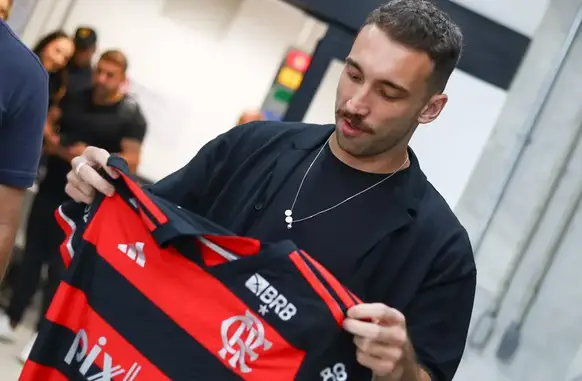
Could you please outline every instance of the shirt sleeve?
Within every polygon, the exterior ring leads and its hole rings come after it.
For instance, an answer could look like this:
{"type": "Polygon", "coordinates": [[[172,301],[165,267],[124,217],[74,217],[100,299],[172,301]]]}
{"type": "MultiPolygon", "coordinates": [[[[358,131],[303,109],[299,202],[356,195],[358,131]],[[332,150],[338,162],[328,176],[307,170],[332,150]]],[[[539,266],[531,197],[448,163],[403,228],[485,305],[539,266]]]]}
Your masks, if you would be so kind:
{"type": "Polygon", "coordinates": [[[461,360],[464,350],[473,307],[476,284],[476,273],[471,246],[467,235],[464,231],[456,235],[442,250],[427,279],[411,303],[404,312],[407,320],[409,336],[416,352],[418,362],[431,376],[431,381],[451,381],[461,360]]]}
{"type": "Polygon", "coordinates": [[[132,117],[130,121],[127,125],[123,138],[133,139],[143,143],[147,130],[147,123],[145,118],[140,108],[136,105],[132,113],[132,117]]]}
{"type": "Polygon", "coordinates": [[[246,131],[251,131],[253,125],[237,126],[227,132],[220,135],[203,146],[192,160],[182,168],[154,184],[146,187],[151,192],[197,214],[205,215],[203,198],[207,195],[212,193],[212,189],[218,189],[223,182],[227,180],[228,170],[224,169],[230,163],[232,154],[236,152],[240,155],[239,149],[246,131]]]}
{"type": "Polygon", "coordinates": [[[38,166],[42,147],[43,132],[48,110],[48,78],[46,73],[35,61],[35,66],[25,72],[29,74],[23,79],[23,83],[14,80],[3,81],[3,86],[14,86],[15,90],[10,91],[13,95],[8,103],[8,107],[0,125],[0,184],[13,187],[24,188],[32,186],[37,175],[38,166]]]}

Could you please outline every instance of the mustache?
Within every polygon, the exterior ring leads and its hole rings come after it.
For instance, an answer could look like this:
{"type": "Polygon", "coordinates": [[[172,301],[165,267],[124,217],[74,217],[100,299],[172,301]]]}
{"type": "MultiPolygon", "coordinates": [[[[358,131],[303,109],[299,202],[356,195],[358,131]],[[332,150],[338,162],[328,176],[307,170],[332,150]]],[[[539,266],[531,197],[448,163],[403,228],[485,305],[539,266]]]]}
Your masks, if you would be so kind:
{"type": "Polygon", "coordinates": [[[374,131],[370,126],[363,121],[363,117],[349,112],[343,109],[336,110],[336,116],[348,120],[352,127],[352,128],[364,131],[369,133],[373,133],[374,131]]]}

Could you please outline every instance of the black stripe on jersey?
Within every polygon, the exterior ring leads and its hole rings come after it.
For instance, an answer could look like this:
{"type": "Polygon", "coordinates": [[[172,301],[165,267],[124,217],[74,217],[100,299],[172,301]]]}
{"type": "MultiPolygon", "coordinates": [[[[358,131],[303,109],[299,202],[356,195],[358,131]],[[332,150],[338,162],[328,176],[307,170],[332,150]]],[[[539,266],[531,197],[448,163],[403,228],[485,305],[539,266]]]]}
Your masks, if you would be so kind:
{"type": "Polygon", "coordinates": [[[100,373],[101,369],[95,365],[91,365],[85,375],[82,375],[79,370],[81,364],[75,361],[71,366],[64,361],[71,346],[75,338],[76,334],[65,327],[46,320],[43,321],[43,327],[39,333],[37,340],[42,346],[35,345],[32,350],[29,359],[37,363],[60,371],[68,380],[75,381],[86,381],[88,377],[100,373]]]}
{"type": "Polygon", "coordinates": [[[344,314],[347,312],[347,306],[343,303],[341,299],[335,291],[333,287],[329,284],[321,274],[310,261],[310,260],[305,257],[299,250],[298,252],[299,254],[310,269],[314,273],[317,278],[326,288],[335,301],[337,302],[341,309],[344,314]]]}
{"type": "MultiPolygon", "coordinates": [[[[68,283],[84,292],[91,307],[121,335],[154,365],[174,381],[206,381],[213,380],[230,381],[241,380],[241,378],[221,363],[218,359],[180,327],[113,268],[97,253],[94,246],[88,243],[82,254],[83,257],[68,283]]],[[[200,313],[204,313],[203,306],[200,306],[200,313]]],[[[221,334],[217,330],[216,335],[221,334]]]]}
{"type": "MultiPolygon", "coordinates": [[[[115,185],[116,191],[124,202],[134,211],[139,215],[139,211],[140,209],[157,228],[161,226],[157,218],[156,219],[149,209],[143,204],[139,198],[135,196],[126,183],[122,176],[117,179],[113,180],[115,185]],[[133,200],[134,204],[129,200],[133,200]]],[[[143,192],[147,195],[145,191],[143,192]]]]}

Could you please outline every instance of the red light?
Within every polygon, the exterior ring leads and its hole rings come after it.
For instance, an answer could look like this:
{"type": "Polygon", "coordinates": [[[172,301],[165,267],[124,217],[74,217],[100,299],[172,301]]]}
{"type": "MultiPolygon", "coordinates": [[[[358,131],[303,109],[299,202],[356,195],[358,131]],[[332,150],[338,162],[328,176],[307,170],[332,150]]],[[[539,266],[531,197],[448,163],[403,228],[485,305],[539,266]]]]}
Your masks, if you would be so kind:
{"type": "Polygon", "coordinates": [[[286,65],[302,73],[306,71],[309,66],[311,62],[311,57],[306,53],[298,50],[292,49],[288,54],[286,60],[286,65]]]}

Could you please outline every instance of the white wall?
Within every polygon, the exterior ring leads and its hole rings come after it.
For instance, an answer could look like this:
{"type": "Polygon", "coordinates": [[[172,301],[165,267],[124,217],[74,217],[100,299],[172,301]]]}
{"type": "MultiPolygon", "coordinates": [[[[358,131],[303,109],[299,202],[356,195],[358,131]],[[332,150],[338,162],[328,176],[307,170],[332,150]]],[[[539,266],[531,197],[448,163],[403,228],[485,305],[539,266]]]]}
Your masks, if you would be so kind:
{"type": "Polygon", "coordinates": [[[36,5],[29,16],[28,21],[24,30],[20,37],[30,48],[44,35],[56,29],[59,29],[71,6],[75,0],[43,0],[36,2],[36,5]]]}
{"type": "MultiPolygon", "coordinates": [[[[292,44],[313,45],[314,37],[306,44],[306,35],[314,25],[304,13],[278,0],[80,0],[76,0],[65,23],[65,29],[72,32],[79,24],[90,24],[98,30],[100,49],[119,48],[128,54],[130,61],[129,77],[150,123],[150,127],[139,172],[144,177],[156,180],[182,165],[193,156],[204,143],[231,127],[243,110],[259,107],[267,93],[285,51],[292,44]]],[[[438,121],[419,130],[412,143],[429,178],[453,208],[460,196],[504,103],[505,92],[460,71],[455,71],[449,85],[450,103],[438,121]]],[[[488,1],[479,8],[469,0],[456,0],[462,5],[482,13],[513,20],[513,28],[531,32],[537,24],[537,15],[545,9],[543,0],[535,0],[526,16],[511,6],[501,13],[493,4],[503,0],[488,1]]],[[[332,122],[336,81],[342,66],[340,62],[328,74],[305,121],[332,122]]],[[[51,20],[59,20],[59,15],[52,10],[51,20]]],[[[313,35],[322,35],[318,29],[313,35]]],[[[59,5],[64,9],[66,1],[59,5]]]]}
{"type": "Polygon", "coordinates": [[[99,32],[99,49],[120,48],[129,56],[131,81],[137,84],[134,88],[143,93],[144,103],[148,103],[146,113],[152,123],[144,147],[143,161],[139,171],[141,175],[154,180],[177,168],[191,158],[202,145],[220,133],[232,127],[244,109],[260,107],[287,48],[297,40],[307,19],[306,15],[285,3],[275,0],[241,0],[237,2],[230,0],[173,0],[169,3],[163,0],[78,0],[65,24],[66,31],[73,31],[79,23],[92,25],[99,32]],[[211,27],[213,19],[225,26],[221,32],[211,27]],[[233,17],[219,11],[220,7],[229,7],[233,17]]]}
{"type": "MultiPolygon", "coordinates": [[[[428,125],[421,125],[412,139],[411,146],[419,158],[420,164],[431,182],[443,196],[452,208],[455,207],[477,162],[501,111],[506,98],[505,91],[456,69],[451,78],[446,91],[450,99],[444,111],[436,121],[428,125]]],[[[311,123],[334,123],[334,102],[337,83],[343,68],[343,62],[335,59],[329,67],[315,96],[307,112],[304,120],[311,123]]]]}
{"type": "Polygon", "coordinates": [[[506,98],[506,91],[487,83],[460,70],[455,70],[452,75],[447,86],[446,92],[449,96],[449,102],[437,120],[427,125],[421,125],[415,134],[411,142],[411,146],[419,158],[421,166],[430,181],[443,196],[452,208],[455,207],[463,192],[471,174],[480,157],[500,114],[506,98]]]}
{"type": "Polygon", "coordinates": [[[451,1],[482,15],[494,21],[529,37],[533,36],[545,13],[550,3],[550,0],[451,0],[451,1]]]}

